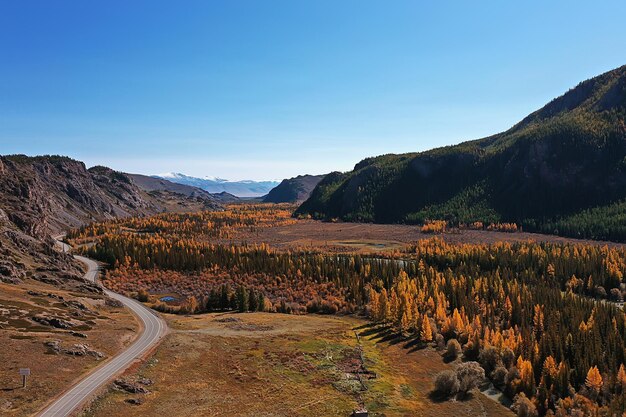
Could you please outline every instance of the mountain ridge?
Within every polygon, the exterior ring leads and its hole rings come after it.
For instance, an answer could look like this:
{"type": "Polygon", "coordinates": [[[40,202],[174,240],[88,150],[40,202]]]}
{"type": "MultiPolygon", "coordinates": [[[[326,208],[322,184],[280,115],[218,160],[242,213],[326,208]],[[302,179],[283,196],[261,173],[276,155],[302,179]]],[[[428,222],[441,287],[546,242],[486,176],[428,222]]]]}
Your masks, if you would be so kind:
{"type": "MultiPolygon", "coordinates": [[[[547,231],[554,222],[593,207],[619,204],[626,196],[626,65],[581,83],[526,117],[506,131],[484,138],[417,153],[383,155],[362,160],[350,172],[329,174],[313,191],[310,198],[301,205],[295,214],[309,214],[317,218],[338,218],[343,220],[385,223],[419,223],[431,218],[442,218],[453,223],[477,221],[512,221],[525,226],[528,230],[547,231]]],[[[597,229],[586,237],[607,238],[607,233],[597,229]]]]}

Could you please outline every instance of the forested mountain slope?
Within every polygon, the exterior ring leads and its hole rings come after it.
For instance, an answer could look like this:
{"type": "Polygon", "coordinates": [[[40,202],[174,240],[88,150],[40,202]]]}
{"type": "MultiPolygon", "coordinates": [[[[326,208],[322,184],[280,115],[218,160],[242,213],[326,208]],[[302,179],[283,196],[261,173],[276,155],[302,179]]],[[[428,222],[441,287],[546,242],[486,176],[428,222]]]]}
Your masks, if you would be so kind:
{"type": "Polygon", "coordinates": [[[481,139],[419,153],[380,156],[363,160],[347,173],[333,173],[324,178],[295,214],[310,214],[317,218],[339,218],[346,221],[420,223],[427,219],[446,219],[453,223],[477,221],[490,222],[516,222],[529,230],[588,237],[621,240],[626,238],[626,137],[626,65],[586,81],[527,117],[505,132],[481,139]]]}
{"type": "Polygon", "coordinates": [[[291,203],[308,199],[312,191],[316,186],[324,177],[324,175],[299,175],[299,176],[283,180],[279,185],[274,188],[263,198],[263,202],[278,203],[291,203]]]}

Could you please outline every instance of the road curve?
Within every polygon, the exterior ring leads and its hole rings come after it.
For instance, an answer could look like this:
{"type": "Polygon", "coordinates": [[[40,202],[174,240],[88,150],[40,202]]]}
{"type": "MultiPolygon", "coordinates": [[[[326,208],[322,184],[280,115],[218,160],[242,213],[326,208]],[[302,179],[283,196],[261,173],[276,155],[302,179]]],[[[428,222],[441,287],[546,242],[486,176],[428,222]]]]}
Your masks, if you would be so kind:
{"type": "MultiPolygon", "coordinates": [[[[105,289],[105,293],[110,297],[119,301],[132,311],[141,321],[143,325],[143,331],[133,343],[128,348],[93,371],[41,411],[37,416],[42,417],[61,417],[68,416],[93,395],[106,383],[130,366],[133,362],[159,343],[160,339],[164,336],[167,330],[167,325],[157,314],[137,301],[105,289]]],[[[87,265],[88,269],[84,276],[85,279],[95,283],[98,275],[98,266],[95,261],[78,255],[74,255],[75,259],[87,265]]],[[[65,251],[69,249],[68,245],[57,240],[57,245],[65,251]]]]}

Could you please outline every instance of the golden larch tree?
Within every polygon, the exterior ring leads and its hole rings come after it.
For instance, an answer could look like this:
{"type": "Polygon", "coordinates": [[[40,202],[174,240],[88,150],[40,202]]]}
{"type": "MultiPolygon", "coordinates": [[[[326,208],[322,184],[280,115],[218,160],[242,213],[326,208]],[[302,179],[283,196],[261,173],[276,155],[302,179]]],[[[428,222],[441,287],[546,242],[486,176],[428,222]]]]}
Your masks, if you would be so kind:
{"type": "Polygon", "coordinates": [[[424,314],[422,319],[422,323],[420,331],[420,336],[421,340],[425,342],[429,342],[432,341],[432,330],[428,316],[424,314]]]}
{"type": "Polygon", "coordinates": [[[586,377],[585,384],[588,388],[596,391],[597,393],[601,389],[603,384],[603,380],[601,375],[597,367],[598,366],[594,366],[589,369],[586,377]]]}

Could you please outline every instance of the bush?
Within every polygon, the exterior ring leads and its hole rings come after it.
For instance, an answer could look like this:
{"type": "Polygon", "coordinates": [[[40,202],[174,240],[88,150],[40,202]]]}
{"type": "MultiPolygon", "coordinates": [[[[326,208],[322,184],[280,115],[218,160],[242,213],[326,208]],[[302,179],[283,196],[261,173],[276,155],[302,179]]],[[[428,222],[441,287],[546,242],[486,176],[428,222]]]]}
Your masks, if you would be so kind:
{"type": "Polygon", "coordinates": [[[512,367],[515,362],[516,358],[515,353],[509,348],[504,348],[501,356],[504,367],[508,369],[512,367]]]}
{"type": "Polygon", "coordinates": [[[461,353],[462,349],[459,343],[456,339],[450,339],[447,343],[445,355],[447,360],[456,360],[461,353]]]}
{"type": "Polygon", "coordinates": [[[479,361],[481,365],[487,374],[491,374],[499,364],[501,362],[499,353],[495,347],[489,347],[482,350],[479,356],[479,361]]]}
{"type": "Polygon", "coordinates": [[[477,361],[480,351],[480,344],[478,340],[472,339],[467,342],[463,347],[463,355],[466,360],[471,361],[477,361]]]}
{"type": "Polygon", "coordinates": [[[445,349],[446,345],[445,344],[445,339],[443,335],[439,333],[437,333],[435,337],[435,341],[436,343],[437,349],[441,351],[445,349]]]}
{"type": "Polygon", "coordinates": [[[137,292],[136,299],[141,302],[147,302],[149,299],[149,295],[146,290],[141,290],[137,292]]]}
{"type": "Polygon", "coordinates": [[[506,384],[506,380],[507,374],[508,372],[506,368],[502,366],[499,366],[495,368],[496,369],[492,372],[491,377],[493,382],[496,387],[502,387],[506,384]]]}
{"type": "Polygon", "coordinates": [[[459,392],[464,395],[468,393],[471,390],[477,387],[485,378],[485,372],[478,362],[470,361],[461,364],[457,367],[456,374],[459,384],[459,392]]]}
{"type": "Polygon", "coordinates": [[[447,370],[441,372],[436,375],[435,380],[435,388],[434,393],[441,397],[449,398],[459,392],[460,385],[459,381],[455,372],[451,370],[447,370]]]}
{"type": "Polygon", "coordinates": [[[519,383],[520,374],[518,370],[514,365],[508,371],[505,380],[505,391],[510,397],[517,393],[513,390],[517,386],[516,379],[519,383]],[[513,386],[515,382],[515,387],[513,386]]]}
{"type": "Polygon", "coordinates": [[[516,414],[519,417],[537,417],[538,415],[537,409],[533,402],[529,399],[528,399],[524,393],[520,393],[514,398],[514,402],[511,408],[516,414]]]}
{"type": "Polygon", "coordinates": [[[620,302],[623,301],[622,294],[619,288],[612,288],[610,291],[610,297],[612,301],[620,302]]]}

